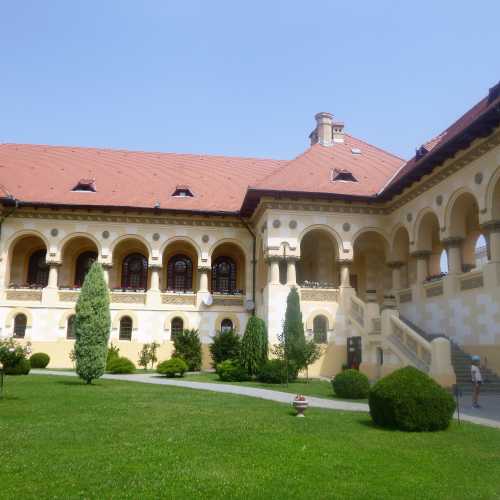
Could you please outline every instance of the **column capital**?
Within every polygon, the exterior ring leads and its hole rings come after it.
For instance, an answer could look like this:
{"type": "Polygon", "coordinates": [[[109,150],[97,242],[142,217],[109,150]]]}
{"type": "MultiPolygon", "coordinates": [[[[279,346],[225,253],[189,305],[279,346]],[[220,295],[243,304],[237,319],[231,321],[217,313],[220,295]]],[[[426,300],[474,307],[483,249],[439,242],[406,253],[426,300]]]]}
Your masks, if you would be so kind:
{"type": "Polygon", "coordinates": [[[207,265],[201,265],[203,266],[198,266],[197,270],[201,273],[208,272],[212,271],[211,270],[211,267],[207,265]]]}
{"type": "Polygon", "coordinates": [[[490,233],[500,233],[500,219],[492,219],[494,220],[487,221],[483,223],[480,225],[481,229],[486,231],[490,233]]]}
{"type": "Polygon", "coordinates": [[[266,257],[264,259],[267,263],[278,262],[284,260],[284,257],[281,255],[270,255],[266,257]]]}
{"type": "Polygon", "coordinates": [[[399,269],[405,265],[405,262],[401,261],[388,261],[387,263],[386,261],[386,266],[391,269],[399,269]]]}
{"type": "Polygon", "coordinates": [[[103,269],[107,269],[108,270],[112,268],[113,266],[113,264],[108,262],[99,262],[101,265],[103,269]]]}
{"type": "Polygon", "coordinates": [[[287,262],[296,262],[300,260],[300,257],[293,255],[288,255],[284,257],[287,262]]]}
{"type": "Polygon", "coordinates": [[[60,266],[62,265],[62,261],[56,260],[47,260],[46,258],[46,265],[51,266],[60,266]]]}
{"type": "Polygon", "coordinates": [[[430,250],[419,250],[411,253],[410,256],[415,258],[418,259],[425,259],[429,258],[432,253],[430,250]]]}
{"type": "Polygon", "coordinates": [[[157,270],[157,271],[161,270],[163,266],[159,263],[150,263],[149,265],[148,263],[148,268],[152,270],[157,270]]]}
{"type": "Polygon", "coordinates": [[[460,237],[447,237],[449,238],[444,238],[441,242],[445,248],[460,247],[464,240],[464,238],[460,237]]]}
{"type": "Polygon", "coordinates": [[[338,258],[337,257],[336,262],[341,265],[345,265],[349,266],[353,264],[353,259],[342,258],[338,258]]]}

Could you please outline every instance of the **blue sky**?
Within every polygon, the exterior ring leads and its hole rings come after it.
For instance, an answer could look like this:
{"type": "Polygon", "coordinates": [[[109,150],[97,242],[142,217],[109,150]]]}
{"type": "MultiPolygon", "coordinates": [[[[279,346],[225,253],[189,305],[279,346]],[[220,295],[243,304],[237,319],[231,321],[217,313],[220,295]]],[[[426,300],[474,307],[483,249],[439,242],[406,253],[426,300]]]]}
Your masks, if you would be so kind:
{"type": "Polygon", "coordinates": [[[345,123],[347,132],[404,157],[410,157],[418,145],[441,131],[483,96],[500,78],[499,35],[500,1],[405,1],[240,1],[68,0],[15,1],[2,2],[0,14],[0,142],[37,143],[283,158],[292,158],[306,148],[316,111],[329,111],[345,123]]]}

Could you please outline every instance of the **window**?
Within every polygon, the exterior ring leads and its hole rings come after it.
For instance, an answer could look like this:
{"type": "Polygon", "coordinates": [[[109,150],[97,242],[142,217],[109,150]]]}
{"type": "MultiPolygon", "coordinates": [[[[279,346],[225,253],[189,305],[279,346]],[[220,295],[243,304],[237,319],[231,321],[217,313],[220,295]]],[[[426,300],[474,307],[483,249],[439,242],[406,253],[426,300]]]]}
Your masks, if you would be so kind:
{"type": "Polygon", "coordinates": [[[18,314],[15,317],[14,322],[13,337],[21,339],[25,337],[25,336],[27,324],[27,316],[24,314],[18,314]]]}
{"type": "Polygon", "coordinates": [[[313,338],[316,343],[327,343],[327,321],[326,317],[322,315],[319,315],[314,318],[313,323],[313,338]]]}
{"type": "Polygon", "coordinates": [[[223,319],[221,323],[221,332],[225,333],[230,331],[233,330],[233,323],[231,319],[225,318],[227,319],[223,319]]]}
{"type": "Polygon", "coordinates": [[[172,196],[177,197],[183,197],[181,198],[188,197],[193,197],[193,195],[191,191],[188,186],[177,186],[172,196]]]}
{"type": "Polygon", "coordinates": [[[338,181],[357,182],[357,180],[350,171],[343,169],[336,169],[338,168],[331,170],[331,180],[334,181],[338,181]]]}
{"type": "Polygon", "coordinates": [[[119,340],[126,340],[130,341],[132,336],[132,332],[133,324],[132,319],[128,316],[124,316],[120,319],[119,340]]]}
{"type": "Polygon", "coordinates": [[[67,322],[67,331],[66,335],[67,339],[74,339],[76,338],[75,331],[75,315],[72,315],[68,317],[67,322]]]}
{"type": "Polygon", "coordinates": [[[49,267],[46,262],[46,250],[38,250],[31,255],[29,260],[27,281],[29,285],[44,287],[46,287],[48,283],[49,271],[49,267]]]}
{"type": "Polygon", "coordinates": [[[176,317],[171,320],[171,340],[174,340],[175,337],[183,332],[184,327],[183,323],[183,319],[179,317],[176,317]]]}
{"type": "Polygon", "coordinates": [[[447,274],[448,272],[448,256],[446,250],[444,250],[441,252],[440,259],[440,272],[443,274],[447,274]]]}
{"type": "Polygon", "coordinates": [[[122,269],[122,288],[138,290],[145,290],[147,287],[147,282],[148,266],[147,259],[141,254],[135,253],[129,255],[124,259],[122,269]]]}
{"type": "Polygon", "coordinates": [[[477,268],[479,268],[488,262],[487,242],[485,238],[481,233],[477,239],[474,252],[475,254],[475,264],[477,268]]]}
{"type": "Polygon", "coordinates": [[[95,180],[93,179],[80,179],[76,186],[72,189],[72,191],[79,192],[94,192],[96,191],[95,184],[95,180]]]}
{"type": "Polygon", "coordinates": [[[216,259],[212,266],[212,291],[222,293],[236,293],[236,264],[231,258],[222,256],[216,259]]]}
{"type": "Polygon", "coordinates": [[[86,275],[90,268],[97,258],[97,253],[92,251],[87,251],[79,255],[76,262],[75,279],[75,286],[80,287],[82,286],[86,275]]]}
{"type": "Polygon", "coordinates": [[[190,258],[185,255],[175,255],[168,261],[167,276],[167,289],[175,291],[192,291],[192,278],[193,274],[192,269],[192,262],[190,258]]]}

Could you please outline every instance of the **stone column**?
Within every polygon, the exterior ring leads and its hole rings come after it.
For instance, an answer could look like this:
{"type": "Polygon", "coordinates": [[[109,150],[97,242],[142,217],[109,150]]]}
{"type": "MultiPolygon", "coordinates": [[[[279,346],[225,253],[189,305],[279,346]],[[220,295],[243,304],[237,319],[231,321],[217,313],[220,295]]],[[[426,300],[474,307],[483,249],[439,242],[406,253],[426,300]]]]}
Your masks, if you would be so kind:
{"type": "Polygon", "coordinates": [[[411,255],[417,259],[417,273],[416,280],[418,286],[421,286],[428,277],[428,261],[430,254],[431,256],[431,251],[423,250],[421,251],[416,251],[411,255]]]}
{"type": "Polygon", "coordinates": [[[207,267],[200,267],[198,268],[199,276],[199,289],[198,291],[202,293],[207,293],[209,292],[208,283],[208,274],[211,268],[207,267]]]}
{"type": "Polygon", "coordinates": [[[294,286],[297,284],[296,277],[296,263],[297,259],[293,257],[288,257],[287,260],[287,285],[290,286],[294,286]]]}
{"type": "Polygon", "coordinates": [[[443,240],[442,242],[447,252],[448,264],[448,273],[449,275],[462,273],[462,261],[461,246],[464,238],[458,237],[451,237],[443,240]]]}
{"type": "Polygon", "coordinates": [[[47,288],[53,289],[57,289],[58,287],[58,274],[60,263],[52,262],[51,262],[47,265],[49,265],[49,270],[48,283],[47,288]]]}
{"type": "Polygon", "coordinates": [[[484,289],[496,289],[496,287],[500,286],[500,220],[493,220],[481,225],[481,227],[488,237],[489,262],[482,267],[484,284],[484,289]]]}
{"type": "Polygon", "coordinates": [[[352,264],[352,261],[343,259],[344,260],[338,260],[338,261],[340,265],[340,287],[343,288],[349,288],[351,287],[350,280],[350,268],[352,264]]]}
{"type": "Polygon", "coordinates": [[[104,279],[109,289],[110,274],[111,266],[112,268],[111,264],[104,263],[100,264],[102,265],[104,275],[104,279]]]}
{"type": "Polygon", "coordinates": [[[400,261],[390,261],[392,262],[387,262],[387,266],[392,270],[392,290],[395,292],[402,288],[401,269],[404,265],[404,262],[400,261]]]}
{"type": "Polygon", "coordinates": [[[150,266],[151,272],[151,278],[149,291],[155,292],[159,292],[160,290],[160,275],[161,267],[158,265],[152,265],[150,266]]]}
{"type": "Polygon", "coordinates": [[[279,259],[276,257],[274,257],[269,259],[269,266],[270,270],[269,275],[270,280],[269,283],[272,284],[280,284],[279,267],[279,259]]]}

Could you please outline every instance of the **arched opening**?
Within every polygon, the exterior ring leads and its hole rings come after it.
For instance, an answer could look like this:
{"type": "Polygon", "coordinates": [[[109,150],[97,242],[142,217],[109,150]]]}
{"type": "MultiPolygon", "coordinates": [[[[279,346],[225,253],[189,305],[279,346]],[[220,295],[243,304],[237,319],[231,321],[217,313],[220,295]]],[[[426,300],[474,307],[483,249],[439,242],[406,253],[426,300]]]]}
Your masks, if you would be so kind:
{"type": "Polygon", "coordinates": [[[35,235],[27,235],[19,238],[11,245],[9,252],[8,266],[6,276],[8,286],[14,288],[28,286],[36,288],[48,286],[49,267],[46,262],[46,256],[47,250],[44,241],[39,237],[35,235]]]}
{"type": "Polygon", "coordinates": [[[314,342],[321,344],[327,343],[327,328],[328,323],[326,317],[322,315],[319,315],[314,318],[313,323],[313,334],[314,342]]]}
{"type": "Polygon", "coordinates": [[[492,207],[492,215],[494,220],[500,220],[500,178],[499,178],[496,183],[494,190],[493,188],[492,207]]]}
{"type": "Polygon", "coordinates": [[[62,288],[70,288],[75,287],[80,288],[83,284],[86,275],[91,266],[98,259],[98,250],[96,244],[89,238],[82,236],[77,236],[67,241],[63,248],[61,253],[62,257],[62,264],[59,271],[59,283],[62,288]]]}
{"type": "Polygon", "coordinates": [[[75,329],[75,315],[73,314],[68,317],[67,321],[66,334],[66,338],[72,340],[76,338],[75,329]]]}
{"type": "Polygon", "coordinates": [[[171,243],[167,246],[163,254],[163,261],[165,268],[162,278],[161,288],[170,292],[190,292],[195,291],[196,287],[198,258],[198,254],[196,249],[190,242],[179,240],[171,243]]]}
{"type": "Polygon", "coordinates": [[[221,321],[221,332],[224,333],[228,332],[234,329],[233,322],[231,319],[227,318],[226,318],[221,321]]]}
{"type": "Polygon", "coordinates": [[[440,270],[441,274],[448,274],[449,269],[448,266],[448,255],[445,249],[441,252],[440,259],[440,270]]]}
{"type": "Polygon", "coordinates": [[[383,348],[377,347],[376,351],[377,361],[377,365],[382,366],[384,363],[384,353],[382,349],[383,348]]]}
{"type": "Polygon", "coordinates": [[[184,323],[183,319],[179,317],[176,317],[171,320],[171,340],[175,340],[176,336],[182,334],[182,333],[184,329],[184,323]]]}
{"type": "Polygon", "coordinates": [[[149,255],[148,249],[142,241],[134,238],[128,238],[117,244],[113,252],[113,266],[110,272],[110,286],[115,289],[144,291],[149,287],[148,261],[149,255]]]}
{"type": "Polygon", "coordinates": [[[392,288],[392,277],[390,269],[386,266],[386,262],[388,253],[388,244],[384,237],[377,232],[373,231],[368,231],[361,234],[354,242],[354,257],[353,261],[352,272],[356,277],[355,281],[357,284],[357,293],[363,300],[367,300],[367,292],[371,293],[376,292],[377,302],[382,303],[384,298],[384,293],[392,288]]]}
{"type": "Polygon", "coordinates": [[[481,233],[479,223],[479,212],[478,205],[474,196],[470,193],[465,192],[459,195],[454,202],[451,208],[450,217],[450,236],[456,238],[462,239],[461,250],[462,271],[466,272],[476,267],[475,245],[481,233]]]}
{"type": "Polygon", "coordinates": [[[245,294],[245,256],[242,250],[236,245],[232,243],[223,243],[216,248],[212,255],[211,282],[211,293],[234,294],[245,294]]]}
{"type": "Polygon", "coordinates": [[[428,252],[429,256],[427,262],[427,277],[436,277],[441,275],[441,256],[444,248],[441,242],[440,237],[439,220],[434,212],[428,212],[421,218],[417,233],[416,247],[418,251],[428,252]]]}
{"type": "Polygon", "coordinates": [[[409,250],[410,241],[408,232],[405,227],[400,227],[396,232],[394,239],[392,256],[391,260],[402,265],[399,269],[400,285],[402,289],[409,288],[411,283],[410,279],[410,275],[414,276],[414,272],[411,274],[411,268],[409,250]]]}
{"type": "Polygon", "coordinates": [[[133,323],[132,318],[128,316],[124,316],[120,319],[119,334],[119,340],[122,340],[129,341],[132,339],[132,335],[133,323]]]}
{"type": "Polygon", "coordinates": [[[338,246],[336,241],[330,233],[321,229],[313,229],[302,237],[300,245],[300,260],[297,264],[297,280],[300,286],[305,287],[338,288],[339,280],[337,265],[336,261],[338,256],[338,246]]]}
{"type": "Polygon", "coordinates": [[[13,336],[14,338],[21,339],[25,338],[26,331],[27,325],[27,317],[24,313],[20,313],[15,316],[14,321],[13,336]]]}
{"type": "Polygon", "coordinates": [[[475,261],[475,267],[480,268],[489,261],[488,256],[487,241],[484,235],[480,234],[477,239],[475,245],[474,251],[475,261]]]}

